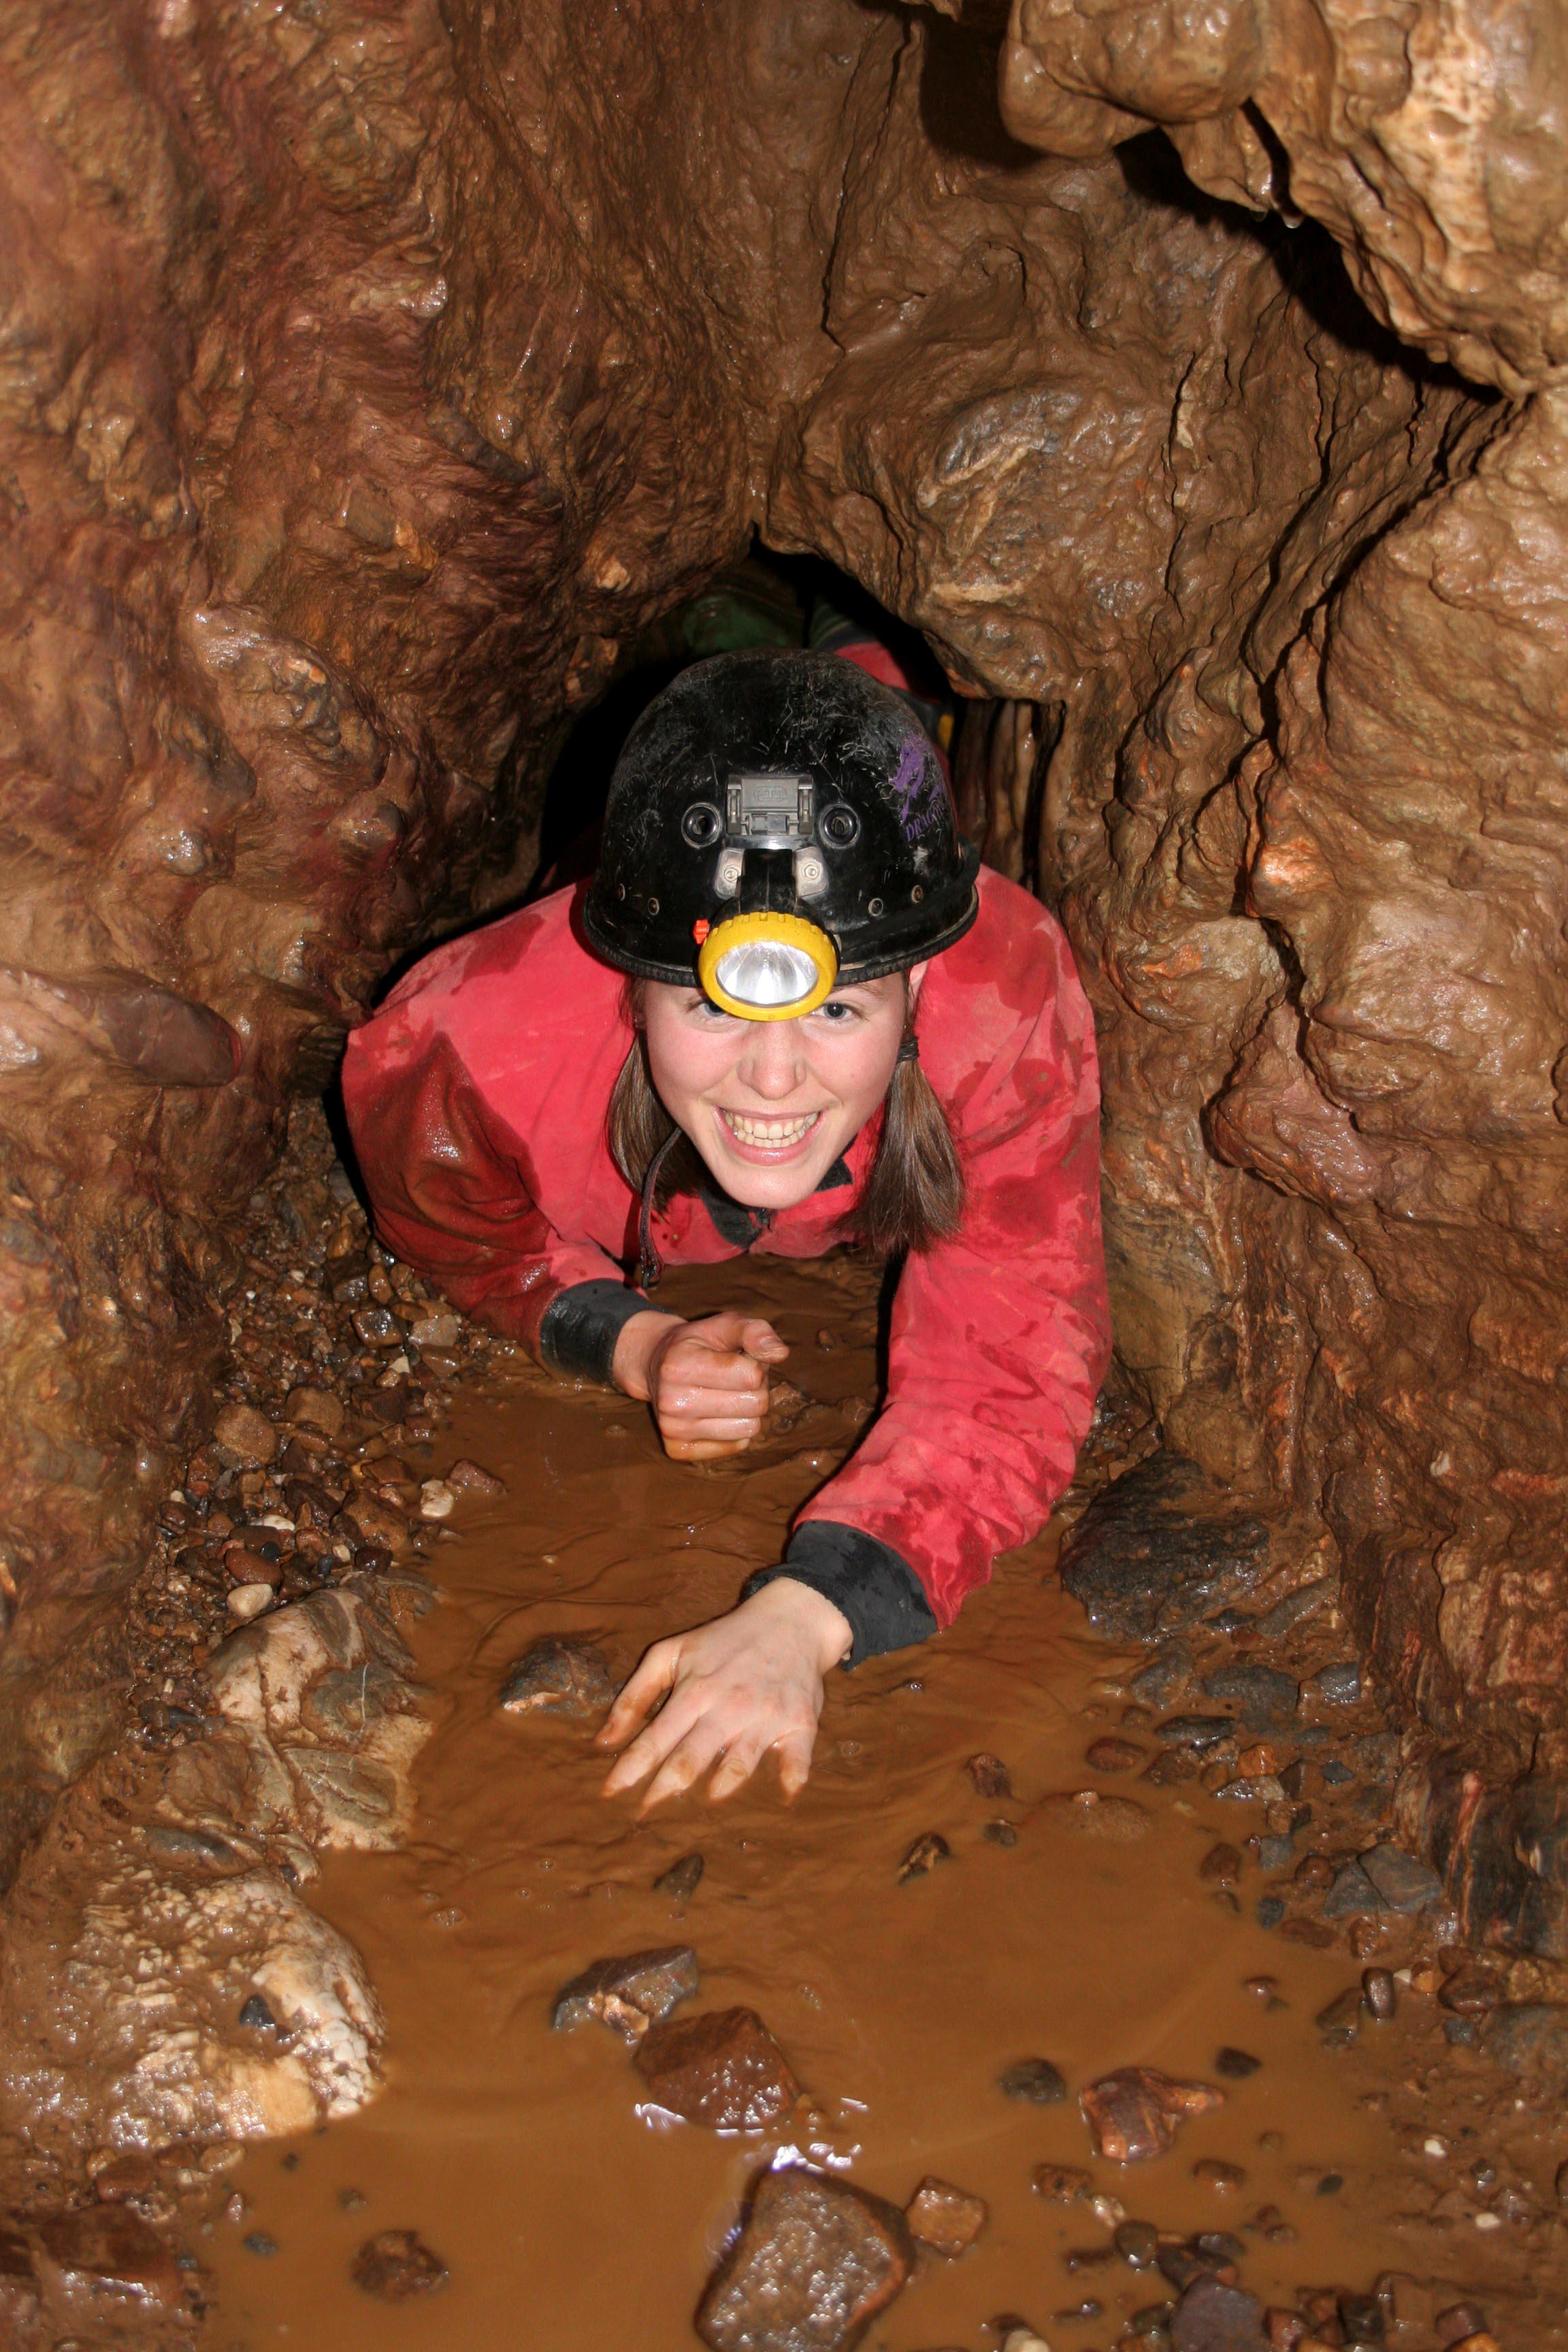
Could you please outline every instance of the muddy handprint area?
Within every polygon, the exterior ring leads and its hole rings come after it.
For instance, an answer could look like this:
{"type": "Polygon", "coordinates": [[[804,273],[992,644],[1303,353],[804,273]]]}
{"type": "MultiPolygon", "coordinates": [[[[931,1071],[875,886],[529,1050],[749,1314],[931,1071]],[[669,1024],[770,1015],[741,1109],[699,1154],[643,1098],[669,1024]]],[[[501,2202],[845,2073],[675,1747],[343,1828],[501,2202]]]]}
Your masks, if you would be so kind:
{"type": "MultiPolygon", "coordinates": [[[[68,2118],[88,2151],[74,2213],[38,2165],[9,2287],[19,2344],[68,2314],[115,2341],[507,2347],[874,2343],[890,2347],[1388,2344],[1560,2341],[1563,2305],[1560,1972],[1550,1963],[1467,1953],[1433,1879],[1393,1845],[1397,1742],[1361,1685],[1321,1564],[1207,1560],[1151,1540],[1118,1573],[1079,1517],[1060,1589],[1056,1535],[1009,1560],[949,1639],[832,1677],[811,1781],[788,1808],[766,1774],[725,1805],[605,1801],[596,1732],[613,1690],[651,1640],[728,1605],[738,1579],[865,1427],[876,1393],[879,1272],[846,1255],[812,1268],[749,1265],[744,1292],[791,1347],[768,1432],[748,1454],[697,1468],[667,1460],[645,1410],[556,1379],[425,1300],[327,1189],[325,1136],[309,1128],[279,1197],[325,1212],[292,1241],[272,1223],[237,1340],[246,1402],[279,1441],[266,1470],[200,1456],[141,1597],[147,1646],[142,1761],[79,1795],[79,1838],[51,1841],[36,1964],[75,2067],[100,2036],[99,2116],[68,2118]],[[334,1389],[289,1381],[313,1330],[354,1332],[378,1271],[416,1371],[362,1344],[334,1389]],[[236,1631],[235,1598],[260,1589],[267,1607],[236,1631]]],[[[671,1274],[679,1311],[701,1313],[729,1268],[671,1274]]]]}

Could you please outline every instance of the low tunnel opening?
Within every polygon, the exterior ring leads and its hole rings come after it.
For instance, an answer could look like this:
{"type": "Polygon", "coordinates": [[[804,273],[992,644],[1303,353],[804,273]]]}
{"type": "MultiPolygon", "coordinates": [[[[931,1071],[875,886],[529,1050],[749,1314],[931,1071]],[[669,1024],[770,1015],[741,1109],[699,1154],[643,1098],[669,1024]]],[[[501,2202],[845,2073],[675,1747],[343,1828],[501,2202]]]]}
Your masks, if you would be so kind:
{"type": "MultiPolygon", "coordinates": [[[[1562,154],[1548,10],[1308,36],[1249,7],[1183,36],[1090,5],[723,6],[285,7],[240,22],[194,2],[115,18],[23,8],[3,67],[14,235],[0,421],[0,853],[9,868],[0,971],[0,2324],[23,2346],[295,2334],[371,2343],[391,2300],[499,2344],[517,2263],[473,2233],[487,2147],[533,2220],[552,2330],[590,2326],[582,2249],[609,2221],[595,2167],[623,2168],[645,2210],[603,2341],[633,2343],[645,2294],[668,2339],[748,2344],[783,2244],[849,2232],[837,2342],[1214,2346],[1564,2341],[1551,2118],[1568,2056],[1562,1460],[1568,1433],[1565,892],[1562,154]],[[1052,1505],[950,1626],[917,1578],[887,1605],[943,1630],[829,1676],[817,1768],[796,1807],[748,1788],[720,1833],[593,1802],[592,1705],[686,1623],[671,1584],[722,1615],[822,1482],[876,1454],[905,1277],[849,1247],[812,1258],[726,1239],[791,1352],[748,1465],[668,1462],[646,1404],[524,1341],[375,1223],[339,1082],[346,1042],[425,960],[589,880],[615,761],[653,697],[717,654],[817,646],[901,695],[987,880],[1049,910],[1092,1015],[1111,1360],[1052,1505]],[[730,2160],[603,2063],[605,2019],[629,2041],[723,2011],[767,2021],[699,2060],[792,2086],[730,2160]],[[540,2039],[574,1972],[690,1936],[705,1998],[652,2021],[618,1979],[592,1990],[594,2036],[540,2039]],[[769,2217],[758,2180],[793,2161],[863,2202],[769,2217]],[[495,2039],[500,2141],[470,2127],[484,2072],[464,2011],[495,2039]],[[451,2125],[449,2187],[419,2212],[421,2155],[451,2125]],[[305,2191],[325,2123],[334,2199],[330,2230],[305,2191]],[[1058,1905],[1077,1943],[1024,1998],[1058,1905]]],[[[734,1305],[717,1264],[673,1263],[656,1303],[695,1320],[734,1305]]],[[[979,1316],[964,1343],[993,1366],[971,1423],[998,1412],[1016,1368],[979,1316]]],[[[636,1188],[616,1265],[637,1267],[636,1188]]]]}

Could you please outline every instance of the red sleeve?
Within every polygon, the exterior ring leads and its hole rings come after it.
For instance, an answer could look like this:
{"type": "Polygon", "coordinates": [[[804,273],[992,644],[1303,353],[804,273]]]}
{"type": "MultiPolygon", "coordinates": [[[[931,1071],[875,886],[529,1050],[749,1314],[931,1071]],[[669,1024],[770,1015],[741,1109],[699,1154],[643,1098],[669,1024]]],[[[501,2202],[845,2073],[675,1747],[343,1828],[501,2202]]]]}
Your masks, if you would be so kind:
{"type": "Polygon", "coordinates": [[[546,1309],[561,1291],[588,1280],[624,1281],[620,1266],[588,1240],[562,1237],[532,1197],[525,1147],[485,1106],[450,1040],[437,1030],[416,1044],[397,1021],[381,1016],[352,1037],[342,1079],[345,1106],[378,1234],[397,1257],[430,1276],[458,1307],[539,1354],[539,1327],[546,1309]]]}
{"type": "Polygon", "coordinates": [[[1100,1210],[1098,1077],[1091,1015],[1058,926],[1047,923],[1033,1014],[1025,1016],[958,1114],[950,1113],[967,1183],[966,1214],[959,1235],[906,1261],[893,1307],[887,1404],[852,1459],[800,1516],[857,1527],[892,1547],[918,1575],[940,1625],[951,1624],[968,1591],[989,1578],[996,1556],[1034,1537],[1069,1483],[1110,1353],[1100,1210]]]}

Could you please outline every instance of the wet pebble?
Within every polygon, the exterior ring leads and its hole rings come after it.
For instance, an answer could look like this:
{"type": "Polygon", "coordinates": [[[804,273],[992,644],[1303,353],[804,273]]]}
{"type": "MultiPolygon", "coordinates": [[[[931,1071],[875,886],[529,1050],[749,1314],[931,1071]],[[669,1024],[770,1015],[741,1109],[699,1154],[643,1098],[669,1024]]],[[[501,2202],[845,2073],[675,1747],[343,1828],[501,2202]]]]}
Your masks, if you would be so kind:
{"type": "Polygon", "coordinates": [[[640,2042],[651,2023],[663,2020],[683,2000],[694,1995],[700,1986],[698,1958],[693,1948],[682,1945],[600,1959],[562,1989],[552,2006],[552,2030],[564,2032],[590,2021],[606,2024],[630,2042],[640,2042]]]}
{"type": "Polygon", "coordinates": [[[1258,1861],[1260,1868],[1267,1874],[1276,1873],[1287,1868],[1295,1856],[1294,1838],[1288,1834],[1265,1834],[1258,1840],[1258,1861]]]}
{"type": "Polygon", "coordinates": [[[270,1584],[258,1581],[234,1584],[226,1597],[226,1607],[229,1614],[240,1624],[251,1622],[273,1606],[274,1590],[270,1584]]]}
{"type": "Polygon", "coordinates": [[[268,2232],[258,2230],[247,2233],[242,2241],[245,2250],[256,2256],[268,2258],[275,2256],[279,2251],[279,2242],[268,2232]]]}
{"type": "Polygon", "coordinates": [[[1060,2102],[1067,2097],[1067,2084],[1061,2073],[1052,2063],[1036,2056],[1015,2061],[997,2076],[997,2087],[1005,2097],[1036,2105],[1049,2105],[1060,2102]]]}
{"type": "Polygon", "coordinates": [[[1360,1984],[1343,1990],[1318,2012],[1315,2021],[1319,2031],[1330,2043],[1349,2043],[1356,2037],[1364,2011],[1363,1991],[1360,1984]]]}
{"type": "Polygon", "coordinates": [[[351,2266],[352,2281],[363,2292],[383,2301],[401,2302],[442,2289],[449,2278],[446,2263],[410,2229],[392,2229],[379,2232],[358,2248],[351,2266]]]}
{"type": "Polygon", "coordinates": [[[951,1858],[951,1849],[945,1838],[936,1832],[927,1832],[917,1838],[904,1855],[898,1873],[899,1884],[904,1884],[914,1878],[927,1874],[938,1864],[951,1858]]]}
{"type": "Polygon", "coordinates": [[[1243,1857],[1239,1849],[1231,1843],[1221,1842],[1212,1847],[1205,1856],[1199,1867],[1199,1878],[1205,1884],[1233,1889],[1239,1882],[1243,1865],[1243,1857]]]}
{"type": "Polygon", "coordinates": [[[858,2341],[874,2317],[892,2302],[910,2274],[912,2250],[908,2226],[899,2209],[841,2180],[792,2164],[764,2173],[755,2188],[742,2230],[707,2290],[696,2316],[697,2332],[713,2352],[759,2352],[763,2346],[820,2347],[820,2352],[837,2352],[858,2341]]]}
{"type": "Polygon", "coordinates": [[[1237,2193],[1246,2183],[1247,2175],[1241,2167],[1219,2158],[1208,2157],[1196,2160],[1192,2168],[1192,2177],[1201,2185],[1222,2196],[1237,2193]]]}
{"type": "Polygon", "coordinates": [[[988,2209],[984,2200],[934,2176],[924,2178],[903,2210],[910,2233],[916,2240],[947,2259],[955,2259],[975,2242],[988,2220],[988,2209]]]}
{"type": "Polygon", "coordinates": [[[1054,1794],[1044,1799],[1037,1810],[1039,1817],[1048,1822],[1060,1822],[1087,1835],[1119,1843],[1134,1843],[1147,1835],[1152,1825],[1147,1810],[1131,1798],[1107,1794],[1094,1788],[1054,1794]]]}
{"type": "Polygon", "coordinates": [[[1115,2232],[1113,2241],[1116,2251],[1130,2266],[1137,2270],[1148,2269],[1155,2266],[1160,2250],[1159,2231],[1152,2224],[1139,2221],[1130,2221],[1121,2225],[1115,2232]]]}
{"type": "Polygon", "coordinates": [[[1092,1741],[1086,1752],[1085,1759],[1090,1769],[1108,1775],[1119,1775],[1134,1771],[1146,1761],[1146,1751],[1133,1742],[1114,1735],[1105,1735],[1092,1741]]]}
{"type": "Polygon", "coordinates": [[[1205,1677],[1201,1685],[1205,1697],[1237,1706],[1248,1728],[1258,1729],[1287,1721],[1296,1714],[1300,1697],[1300,1686],[1292,1677],[1255,1661],[1230,1664],[1205,1677]]]}
{"type": "Polygon", "coordinates": [[[1173,1642],[1159,1650],[1152,1660],[1133,1676],[1129,1686],[1135,1697],[1153,1706],[1166,1706],[1190,1677],[1194,1664],[1191,1647],[1184,1642],[1173,1642]]]}
{"type": "Polygon", "coordinates": [[[702,1853],[695,1851],[680,1857],[653,1881],[654,1890],[679,1903],[688,1903],[695,1895],[705,1873],[705,1862],[702,1853]]]}
{"type": "Polygon", "coordinates": [[[1094,2194],[1093,2176],[1081,2167],[1046,2162],[1036,2165],[1031,2175],[1031,2186],[1034,2192],[1048,2203],[1064,2207],[1088,2201],[1094,2194]]]}
{"type": "Polygon", "coordinates": [[[1014,1793],[1009,1769],[1001,1759],[986,1751],[970,1756],[966,1762],[965,1769],[977,1794],[987,1800],[1010,1800],[1014,1793]]]}
{"type": "Polygon", "coordinates": [[[1214,2062],[1216,2072],[1228,2080],[1244,2081],[1258,2071],[1262,2063],[1257,2056],[1236,2046],[1225,2045],[1218,2050],[1214,2062]]]}
{"type": "Polygon", "coordinates": [[[503,1479],[465,1456],[456,1462],[447,1475],[447,1483],[455,1489],[477,1494],[489,1498],[498,1498],[505,1496],[508,1490],[503,1479]]]}
{"type": "Polygon", "coordinates": [[[421,1517],[429,1521],[442,1521],[452,1516],[457,1501],[457,1492],[448,1481],[433,1478],[421,1483],[419,1509],[421,1517]]]}
{"type": "Polygon", "coordinates": [[[1324,1703],[1336,1706],[1358,1704],[1362,1695],[1362,1676],[1359,1664],[1353,1660],[1326,1664],[1312,1676],[1309,1686],[1324,1703]]]}
{"type": "Polygon", "coordinates": [[[498,1704],[509,1715],[539,1714],[584,1718],[602,1714],[614,1698],[614,1685],[601,1652],[585,1642],[564,1637],[544,1637],[531,1643],[508,1672],[498,1704]]]}
{"type": "Polygon", "coordinates": [[[1396,1993],[1394,1975],[1385,1968],[1368,1968],[1363,1974],[1363,1996],[1367,2011],[1375,2021],[1385,2021],[1393,2018],[1396,2010],[1396,1993]]]}
{"type": "Polygon", "coordinates": [[[1489,2012],[1500,2005],[1502,1996],[1497,1977],[1492,1970],[1467,1964],[1448,1975],[1439,1988],[1436,1998],[1441,2007],[1455,2014],[1479,2016],[1489,2012]]]}
{"type": "Polygon", "coordinates": [[[1013,1823],[1004,1819],[997,1819],[985,1824],[982,1833],[987,1842],[1004,1848],[1014,1848],[1017,1843],[1017,1831],[1013,1823]]]}
{"type": "Polygon", "coordinates": [[[1172,2352],[1270,2352],[1263,2329],[1262,2307],[1257,2296],[1212,2275],[1195,2277],[1185,2288],[1169,2324],[1172,2352]]]}
{"type": "Polygon", "coordinates": [[[253,2030],[273,2032],[277,2031],[277,2020],[268,2002],[260,1993],[252,1993],[244,2002],[238,2012],[237,2022],[242,2027],[253,2030]]]}
{"type": "Polygon", "coordinates": [[[800,2090],[784,2054],[759,2016],[748,2008],[738,2007],[652,2025],[639,2044],[633,2061],[654,2104],[691,2122],[717,2130],[752,2130],[773,2123],[795,2103],[800,2090]]]}
{"type": "Polygon", "coordinates": [[[1407,1854],[1392,1843],[1383,1843],[1361,1856],[1361,1866],[1383,1904],[1394,1912],[1409,1916],[1434,1908],[1442,1899],[1442,1881],[1432,1866],[1407,1854]]]}
{"type": "Polygon", "coordinates": [[[1120,2163],[1150,2160],[1169,2151],[1180,2125],[1191,2116],[1206,2113],[1223,2103],[1224,2094],[1210,2084],[1172,2078],[1155,2068],[1131,2067],[1117,2070],[1089,2085],[1080,2095],[1079,2104],[1093,2137],[1097,2154],[1120,2163]]]}
{"type": "Polygon", "coordinates": [[[1189,1714],[1173,1717],[1155,1727],[1155,1737],[1166,1744],[1201,1751],[1219,1744],[1234,1733],[1235,1724],[1229,1716],[1189,1714]]]}
{"type": "Polygon", "coordinates": [[[214,1428],[214,1444],[241,1469],[261,1468],[272,1462],[278,1451],[279,1439],[278,1429],[263,1412],[248,1404],[236,1403],[226,1407],[217,1416],[214,1428]]]}

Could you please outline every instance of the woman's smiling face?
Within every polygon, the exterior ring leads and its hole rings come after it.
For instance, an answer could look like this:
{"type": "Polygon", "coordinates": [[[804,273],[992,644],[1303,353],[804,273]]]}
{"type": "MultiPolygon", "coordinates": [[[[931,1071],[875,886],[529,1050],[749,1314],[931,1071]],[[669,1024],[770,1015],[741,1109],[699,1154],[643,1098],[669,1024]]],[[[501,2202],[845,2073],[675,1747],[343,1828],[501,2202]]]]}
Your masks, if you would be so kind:
{"type": "Polygon", "coordinates": [[[814,1012],[790,1020],[755,1021],[727,1014],[696,990],[652,982],[646,988],[643,1014],[649,1073],[662,1105],[694,1145],[722,1191],[745,1206],[778,1212],[809,1197],[883,1100],[894,1072],[910,994],[917,992],[925,966],[837,990],[814,1012]]]}

